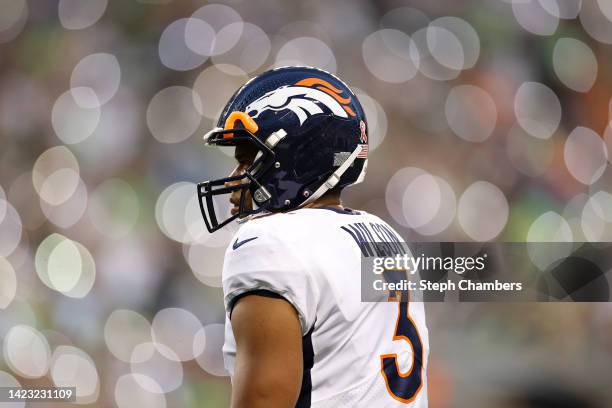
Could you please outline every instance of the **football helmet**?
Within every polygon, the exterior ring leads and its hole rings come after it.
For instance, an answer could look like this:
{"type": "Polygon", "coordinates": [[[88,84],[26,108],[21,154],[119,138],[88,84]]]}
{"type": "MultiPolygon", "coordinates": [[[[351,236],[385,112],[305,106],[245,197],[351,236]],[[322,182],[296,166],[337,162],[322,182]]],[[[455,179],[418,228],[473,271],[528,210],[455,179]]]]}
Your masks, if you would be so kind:
{"type": "Polygon", "coordinates": [[[240,143],[249,143],[258,150],[253,162],[243,174],[202,182],[197,185],[200,208],[209,232],[216,231],[237,218],[244,218],[261,211],[280,212],[298,208],[313,202],[333,188],[341,188],[361,182],[366,173],[368,148],[367,123],[363,109],[357,98],[347,85],[334,75],[319,69],[308,67],[283,67],[268,71],[248,81],[234,94],[222,112],[216,127],[204,136],[206,145],[235,146],[240,143]],[[224,220],[218,220],[213,197],[231,193],[240,189],[240,203],[238,212],[224,220]],[[255,205],[250,210],[245,207],[245,193],[249,189],[255,205]]]}

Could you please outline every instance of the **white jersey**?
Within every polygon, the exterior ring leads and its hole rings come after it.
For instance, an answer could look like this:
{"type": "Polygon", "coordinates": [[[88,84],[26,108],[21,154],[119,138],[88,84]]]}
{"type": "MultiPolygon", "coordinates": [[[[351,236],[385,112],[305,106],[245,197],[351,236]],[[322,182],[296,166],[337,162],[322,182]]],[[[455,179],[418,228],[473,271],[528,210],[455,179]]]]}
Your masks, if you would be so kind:
{"type": "Polygon", "coordinates": [[[304,381],[297,407],[335,408],[340,407],[427,407],[427,387],[426,374],[429,346],[423,303],[361,302],[361,251],[358,240],[386,242],[393,236],[400,240],[399,235],[380,218],[364,212],[326,208],[305,208],[289,212],[254,218],[240,228],[226,252],[223,273],[223,286],[226,311],[225,343],[223,349],[226,368],[233,377],[236,347],[229,317],[235,298],[249,291],[264,290],[280,295],[294,306],[298,313],[303,337],[304,361],[304,381]]]}

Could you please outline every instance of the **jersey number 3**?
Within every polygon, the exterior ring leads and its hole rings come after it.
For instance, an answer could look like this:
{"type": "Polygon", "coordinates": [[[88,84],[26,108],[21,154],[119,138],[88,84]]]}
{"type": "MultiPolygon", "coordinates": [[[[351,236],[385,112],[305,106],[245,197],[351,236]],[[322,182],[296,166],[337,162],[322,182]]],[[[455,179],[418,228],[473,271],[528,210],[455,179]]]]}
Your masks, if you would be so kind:
{"type": "Polygon", "coordinates": [[[380,356],[381,362],[381,372],[386,383],[387,389],[390,395],[397,400],[404,403],[410,403],[416,398],[422,386],[423,345],[415,325],[409,315],[409,309],[408,294],[402,291],[401,300],[398,304],[399,311],[395,331],[393,338],[394,341],[406,341],[412,349],[413,360],[410,370],[406,373],[402,373],[399,368],[397,354],[388,354],[380,356]]]}

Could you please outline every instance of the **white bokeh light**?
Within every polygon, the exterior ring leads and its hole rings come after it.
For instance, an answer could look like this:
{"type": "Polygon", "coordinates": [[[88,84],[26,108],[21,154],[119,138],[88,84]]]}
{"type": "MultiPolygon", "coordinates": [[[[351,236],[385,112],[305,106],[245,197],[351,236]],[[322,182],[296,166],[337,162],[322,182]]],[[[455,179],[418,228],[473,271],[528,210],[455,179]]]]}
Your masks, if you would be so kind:
{"type": "Polygon", "coordinates": [[[451,80],[458,76],[464,64],[465,60],[462,46],[458,39],[452,32],[445,28],[430,25],[415,32],[412,36],[412,40],[409,53],[414,63],[422,74],[431,79],[441,81],[451,80]]]}
{"type": "Polygon", "coordinates": [[[573,177],[580,182],[587,185],[591,185],[601,177],[606,167],[608,156],[607,149],[601,137],[591,129],[584,127],[576,127],[570,134],[565,142],[564,151],[564,160],[568,170],[573,177]]]}
{"type": "Polygon", "coordinates": [[[58,10],[59,20],[63,27],[72,30],[76,30],[86,28],[96,23],[102,16],[107,8],[108,0],[82,1],[84,0],[60,0],[58,4],[58,10]]]}
{"type": "MultiPolygon", "coordinates": [[[[0,387],[22,388],[21,384],[10,374],[4,371],[0,371],[0,387]]],[[[25,408],[26,402],[2,402],[2,408],[25,408]]]]}
{"type": "MultiPolygon", "coordinates": [[[[432,236],[440,233],[446,230],[452,222],[455,216],[457,203],[455,192],[449,183],[441,177],[433,176],[433,180],[436,182],[438,194],[440,195],[440,203],[434,216],[426,223],[421,226],[414,228],[417,232],[423,235],[432,236]]],[[[430,189],[436,194],[434,188],[430,189]]]]}
{"type": "Polygon", "coordinates": [[[39,156],[34,165],[32,171],[32,177],[33,185],[40,198],[52,205],[57,205],[61,204],[70,198],[74,193],[77,188],[80,181],[79,172],[80,172],[79,165],[73,153],[67,148],[63,146],[57,146],[49,149],[44,152],[39,156]]]}
{"type": "Polygon", "coordinates": [[[224,246],[215,248],[205,244],[195,243],[188,246],[185,250],[185,257],[188,264],[192,270],[196,278],[208,286],[217,287],[222,287],[221,276],[221,272],[223,268],[223,262],[225,250],[224,246]]]}
{"type": "MultiPolygon", "coordinates": [[[[584,1],[579,15],[580,21],[584,29],[590,36],[596,40],[606,44],[612,44],[612,26],[611,21],[604,12],[601,7],[602,3],[607,3],[607,1],[599,2],[601,1],[584,1]]],[[[607,11],[610,10],[610,6],[606,5],[603,9],[607,11]]]]}
{"type": "Polygon", "coordinates": [[[14,298],[16,293],[17,287],[17,278],[15,274],[15,270],[9,261],[5,258],[0,256],[0,310],[6,309],[10,305],[14,298]]]}
{"type": "Polygon", "coordinates": [[[212,55],[212,61],[222,70],[227,67],[238,66],[243,72],[251,73],[260,68],[266,61],[272,48],[270,40],[267,34],[259,26],[249,23],[240,23],[229,24],[224,30],[229,36],[233,37],[232,31],[240,31],[239,41],[231,49],[222,54],[212,55]]]}
{"type": "Polygon", "coordinates": [[[178,308],[168,308],[158,311],[153,320],[151,329],[153,341],[157,345],[161,344],[167,346],[158,349],[165,357],[171,359],[178,356],[178,361],[188,361],[194,359],[193,349],[192,345],[196,334],[202,327],[198,318],[192,313],[184,309],[178,308]],[[174,352],[167,355],[163,352],[168,348],[174,352]]]}
{"type": "Polygon", "coordinates": [[[584,235],[589,242],[612,242],[612,194],[606,191],[598,191],[589,197],[583,209],[582,214],[581,224],[584,235]]]}
{"type": "Polygon", "coordinates": [[[200,8],[193,13],[187,23],[185,31],[186,43],[191,50],[203,56],[211,56],[223,54],[231,50],[239,42],[243,29],[243,22],[241,17],[234,9],[229,6],[220,4],[209,4],[200,8]],[[206,27],[201,23],[203,22],[209,27],[206,27]]]}
{"type": "Polygon", "coordinates": [[[202,115],[210,119],[216,120],[223,108],[234,93],[238,89],[248,80],[248,76],[239,68],[234,66],[231,70],[228,66],[221,68],[215,65],[206,68],[196,79],[193,88],[200,99],[200,104],[195,106],[202,106],[202,115]]]}
{"type": "Polygon", "coordinates": [[[129,362],[135,347],[142,343],[151,342],[151,327],[147,319],[143,316],[135,311],[124,309],[120,309],[112,312],[109,316],[105,324],[104,331],[104,338],[109,351],[118,359],[125,362],[129,362]]]}
{"type": "Polygon", "coordinates": [[[193,347],[197,362],[204,371],[216,376],[227,376],[228,374],[224,366],[222,349],[225,337],[225,325],[216,323],[207,325],[199,331],[194,340],[193,347]]]}
{"type": "Polygon", "coordinates": [[[396,222],[405,227],[410,227],[407,221],[404,217],[403,204],[406,187],[415,179],[421,175],[428,173],[420,168],[412,167],[407,167],[399,170],[392,176],[387,184],[385,194],[385,201],[387,209],[396,222]]]}
{"type": "Polygon", "coordinates": [[[519,124],[526,132],[537,138],[546,139],[550,138],[558,128],[561,119],[562,111],[560,102],[558,98],[552,90],[543,84],[535,82],[524,82],[518,89],[515,96],[514,105],[515,114],[519,124]]]}
{"type": "Polygon", "coordinates": [[[4,339],[3,350],[4,360],[13,371],[23,377],[28,378],[38,378],[44,376],[47,372],[49,368],[51,352],[47,340],[39,331],[32,327],[20,324],[11,328],[6,335],[4,339]]]}
{"type": "Polygon", "coordinates": [[[573,38],[560,38],[556,44],[553,53],[553,67],[558,78],[570,89],[580,92],[586,92],[591,89],[597,77],[598,69],[598,64],[595,55],[588,45],[581,41],[573,38]],[[569,65],[568,61],[573,61],[569,65]]]}
{"type": "Polygon", "coordinates": [[[51,116],[53,128],[56,134],[61,141],[67,144],[73,144],[78,143],[86,139],[92,135],[99,123],[101,114],[99,107],[99,101],[97,96],[91,88],[85,87],[81,87],[72,89],[63,93],[56,101],[53,107],[51,116]]]}
{"type": "Polygon", "coordinates": [[[6,43],[16,38],[22,31],[27,21],[28,13],[28,6],[26,0],[14,0],[12,1],[6,1],[2,3],[2,13],[0,13],[0,43],[6,43]]]}
{"type": "MultiPolygon", "coordinates": [[[[454,68],[469,69],[476,65],[480,52],[480,40],[477,33],[471,25],[466,21],[461,18],[450,16],[435,19],[430,24],[430,26],[443,29],[453,34],[453,38],[442,31],[440,33],[447,36],[448,44],[455,44],[455,39],[458,40],[461,50],[461,54],[456,54],[454,59],[450,59],[450,67],[454,68]],[[461,56],[461,62],[459,56],[461,56]]],[[[454,52],[458,53],[459,48],[454,52]]]]}
{"type": "Polygon", "coordinates": [[[582,5],[582,0],[539,0],[540,4],[547,12],[556,17],[564,19],[573,19],[577,17],[582,5]]]}
{"type": "Polygon", "coordinates": [[[89,355],[80,349],[72,346],[59,346],[53,352],[50,370],[51,377],[56,387],[76,387],[76,401],[80,404],[88,404],[94,402],[98,399],[100,388],[100,382],[98,373],[94,362],[89,355]]]}
{"type": "Polygon", "coordinates": [[[423,174],[412,180],[406,187],[402,201],[402,206],[404,217],[409,227],[413,228],[422,226],[430,222],[436,216],[441,204],[441,193],[438,184],[432,175],[428,174],[423,174]]]}
{"type": "Polygon", "coordinates": [[[53,233],[43,240],[37,249],[34,260],[36,272],[41,281],[49,288],[59,292],[66,296],[74,298],[83,298],[89,293],[96,279],[96,266],[93,258],[88,249],[78,242],[69,239],[57,233],[53,233]]]}
{"type": "Polygon", "coordinates": [[[160,386],[151,378],[141,374],[125,374],[118,379],[115,387],[114,394],[115,402],[118,408],[132,408],[136,407],[159,408],[166,408],[166,398],[160,386]]]}
{"type": "Polygon", "coordinates": [[[573,234],[570,224],[559,214],[552,211],[548,211],[538,217],[531,225],[527,234],[527,248],[529,256],[532,261],[540,270],[544,270],[557,260],[563,259],[570,255],[573,249],[573,234]],[[537,244],[539,243],[555,243],[553,244],[537,244]]]}
{"type": "Polygon", "coordinates": [[[547,1],[546,9],[543,5],[541,0],[525,0],[521,1],[513,1],[512,8],[514,15],[518,23],[526,30],[533,34],[545,36],[554,34],[559,24],[559,8],[556,2],[547,1]]]}
{"type": "Polygon", "coordinates": [[[485,90],[473,85],[460,85],[455,87],[450,91],[445,104],[445,114],[450,127],[456,135],[467,141],[476,142],[481,142],[489,138],[495,128],[497,120],[497,109],[494,100],[485,90]]]}
{"type": "Polygon", "coordinates": [[[117,92],[119,88],[121,77],[121,69],[118,60],[113,54],[105,53],[96,53],[87,56],[80,60],[72,72],[70,81],[72,94],[75,100],[80,107],[92,109],[101,106],[110,100],[117,92]],[[82,91],[91,90],[96,95],[93,99],[89,93],[82,91]]]}
{"type": "Polygon", "coordinates": [[[332,50],[327,44],[318,38],[310,37],[301,37],[290,40],[281,47],[276,56],[275,66],[278,67],[293,65],[303,65],[316,67],[332,73],[336,72],[336,59],[332,50]]]}
{"type": "MultiPolygon", "coordinates": [[[[132,374],[139,374],[147,377],[153,379],[163,393],[170,392],[180,387],[183,381],[183,368],[178,357],[173,351],[162,344],[146,343],[142,343],[135,347],[131,356],[130,366],[132,374]],[[173,356],[170,358],[165,356],[173,356]]],[[[149,387],[148,383],[140,383],[141,387],[152,393],[158,392],[158,389],[149,387]]]]}
{"type": "Polygon", "coordinates": [[[191,88],[181,86],[171,86],[160,91],[152,98],[147,109],[146,118],[148,127],[152,135],[159,141],[163,143],[177,143],[187,139],[197,130],[200,124],[202,108],[200,99],[191,88]]]}
{"type": "Polygon", "coordinates": [[[501,190],[496,186],[490,183],[483,181],[477,181],[469,186],[463,193],[459,201],[458,208],[458,220],[462,228],[470,238],[476,241],[488,241],[497,237],[505,227],[508,220],[509,210],[507,199],[501,190]]]}
{"type": "Polygon", "coordinates": [[[21,240],[23,232],[23,227],[20,215],[12,205],[7,201],[0,198],[0,208],[4,208],[4,215],[0,220],[0,257],[7,257],[13,253],[17,248],[21,240]]]}
{"type": "Polygon", "coordinates": [[[418,70],[413,59],[410,55],[410,48],[412,41],[409,36],[399,30],[391,29],[382,29],[367,36],[364,40],[362,46],[362,56],[366,66],[371,73],[382,81],[393,83],[399,83],[407,81],[413,78],[416,74],[418,70]]]}
{"type": "Polygon", "coordinates": [[[198,54],[188,47],[186,43],[186,29],[191,19],[189,18],[182,18],[171,23],[163,32],[159,40],[158,51],[160,59],[163,65],[171,69],[179,71],[187,71],[195,68],[203,64],[208,58],[207,56],[198,54]]]}
{"type": "Polygon", "coordinates": [[[75,191],[70,197],[69,199],[58,205],[53,205],[42,199],[40,201],[40,208],[45,217],[56,226],[66,229],[72,226],[80,220],[84,214],[87,207],[88,199],[87,188],[85,184],[81,179],[79,182],[75,191]]]}

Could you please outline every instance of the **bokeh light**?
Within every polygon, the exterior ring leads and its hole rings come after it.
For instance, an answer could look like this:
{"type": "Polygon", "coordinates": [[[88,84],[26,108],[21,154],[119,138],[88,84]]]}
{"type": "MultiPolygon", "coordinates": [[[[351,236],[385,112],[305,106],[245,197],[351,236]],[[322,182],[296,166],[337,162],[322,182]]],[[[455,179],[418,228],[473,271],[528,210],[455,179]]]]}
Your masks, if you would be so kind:
{"type": "Polygon", "coordinates": [[[4,215],[0,220],[0,257],[6,257],[13,253],[19,244],[23,231],[21,218],[14,207],[7,201],[0,198],[0,209],[4,208],[4,215]]]}
{"type": "Polygon", "coordinates": [[[9,42],[17,37],[23,29],[26,23],[28,15],[28,8],[26,0],[14,0],[16,1],[3,2],[2,11],[0,15],[0,43],[4,43],[9,42]]]}
{"type": "Polygon", "coordinates": [[[16,293],[17,287],[17,278],[15,274],[15,270],[9,261],[5,257],[0,257],[0,309],[6,309],[10,305],[14,298],[16,293]]]}
{"type": "Polygon", "coordinates": [[[113,54],[103,53],[95,53],[87,56],[80,60],[73,70],[70,81],[71,87],[71,92],[78,106],[88,109],[94,109],[108,102],[117,92],[119,88],[121,76],[121,69],[117,59],[113,54]],[[95,97],[91,95],[92,90],[95,97]]]}
{"type": "Polygon", "coordinates": [[[597,60],[592,50],[582,41],[572,38],[560,38],[556,44],[553,53],[553,65],[555,72],[561,81],[569,88],[579,92],[586,92],[590,90],[597,78],[598,66],[597,60]],[[572,61],[571,65],[567,61],[572,61]]]}
{"type": "Polygon", "coordinates": [[[231,68],[227,65],[222,69],[215,65],[205,69],[196,79],[193,88],[196,93],[199,97],[201,102],[198,106],[202,107],[202,114],[206,117],[210,119],[216,120],[223,108],[234,92],[244,84],[248,79],[247,75],[238,67],[231,68]]]}
{"type": "MultiPolygon", "coordinates": [[[[4,387],[21,388],[21,384],[17,380],[17,379],[8,373],[4,371],[0,371],[0,387],[4,387]]],[[[1,404],[3,404],[3,408],[25,408],[26,402],[5,402],[1,404]]]]}
{"type": "Polygon", "coordinates": [[[485,90],[473,85],[460,85],[453,88],[449,93],[445,107],[445,112],[448,123],[453,132],[463,139],[472,142],[481,142],[489,138],[496,125],[497,117],[497,110],[493,99],[485,90]]]}
{"type": "Polygon", "coordinates": [[[109,0],[84,1],[80,0],[60,0],[58,4],[58,9],[59,21],[66,29],[75,30],[86,28],[96,23],[101,18],[105,11],[109,0]]]}
{"type": "Polygon", "coordinates": [[[125,374],[118,379],[114,391],[114,398],[118,408],[148,407],[153,408],[166,408],[166,398],[160,386],[151,378],[141,374],[125,374]]]}
{"type": "Polygon", "coordinates": [[[49,345],[46,339],[39,331],[32,327],[21,324],[13,327],[9,330],[4,339],[3,350],[4,360],[13,371],[23,377],[28,378],[36,378],[44,376],[47,372],[49,368],[51,354],[49,345]]]}
{"type": "Polygon", "coordinates": [[[96,266],[93,258],[89,251],[81,244],[54,232],[41,242],[36,252],[35,259],[36,272],[41,281],[48,287],[61,293],[68,297],[81,298],[87,295],[95,282],[96,274],[96,266]]]}
{"type": "Polygon", "coordinates": [[[606,167],[608,156],[607,149],[601,137],[592,130],[585,127],[578,127],[570,133],[565,143],[564,150],[564,158],[567,168],[572,176],[582,183],[588,185],[592,184],[601,177],[606,167]]]}
{"type": "Polygon", "coordinates": [[[380,80],[392,83],[399,83],[407,81],[413,78],[418,71],[414,60],[410,54],[410,46],[412,41],[408,35],[396,29],[382,29],[371,34],[364,39],[362,46],[362,55],[366,66],[370,72],[380,80]]]}
{"type": "Polygon", "coordinates": [[[195,335],[202,327],[198,318],[192,313],[184,309],[178,308],[167,308],[159,311],[155,316],[152,323],[151,331],[153,340],[156,345],[165,345],[157,350],[169,359],[178,358],[178,361],[186,361],[191,360],[195,357],[193,353],[193,343],[195,335]],[[173,350],[172,354],[164,354],[167,349],[173,350]]]}
{"type": "Polygon", "coordinates": [[[488,241],[497,237],[505,227],[508,220],[509,208],[507,200],[503,192],[496,186],[488,182],[482,181],[477,181],[469,186],[463,193],[459,201],[457,212],[458,220],[465,233],[472,239],[476,241],[488,241]]]}
{"type": "Polygon", "coordinates": [[[333,73],[336,71],[337,65],[335,57],[333,52],[327,44],[317,38],[311,37],[300,37],[290,40],[284,44],[278,52],[276,56],[275,66],[278,67],[293,65],[301,65],[317,67],[333,73]]]}
{"type": "Polygon", "coordinates": [[[34,164],[32,172],[32,179],[34,187],[39,195],[40,199],[45,201],[52,205],[57,205],[61,204],[70,198],[74,193],[78,186],[80,180],[79,175],[80,170],[79,165],[73,153],[67,148],[63,146],[56,146],[47,150],[40,155],[34,164]]]}
{"type": "Polygon", "coordinates": [[[543,84],[535,82],[524,82],[517,90],[514,101],[514,109],[517,120],[520,126],[528,133],[537,138],[546,139],[550,138],[558,128],[561,118],[562,112],[561,105],[558,98],[552,90],[543,84]]]}
{"type": "MultiPolygon", "coordinates": [[[[259,69],[266,61],[271,51],[272,47],[270,39],[264,30],[258,26],[250,23],[235,22],[228,25],[224,30],[228,32],[228,36],[234,37],[233,32],[240,31],[240,35],[237,43],[226,52],[212,55],[212,60],[221,70],[234,66],[239,67],[243,72],[251,73],[259,69]]],[[[200,37],[196,42],[201,43],[200,37]]]]}
{"type": "Polygon", "coordinates": [[[570,225],[560,214],[552,211],[548,211],[538,217],[531,225],[528,231],[526,239],[528,243],[527,247],[530,258],[535,265],[541,270],[545,270],[554,262],[558,260],[563,259],[570,255],[573,249],[573,239],[574,239],[570,225]],[[546,245],[545,251],[538,242],[555,243],[554,245],[546,245]]]}
{"type": "Polygon", "coordinates": [[[183,381],[183,368],[178,357],[173,351],[162,344],[158,344],[150,343],[142,343],[135,347],[131,357],[130,367],[133,374],[139,374],[152,379],[158,385],[153,387],[151,383],[138,381],[141,387],[151,393],[168,393],[180,387],[183,381]],[[171,356],[170,358],[165,356],[171,356]]]}
{"type": "Polygon", "coordinates": [[[53,224],[60,228],[66,229],[72,226],[80,220],[84,214],[87,207],[88,201],[87,187],[80,177],[79,179],[77,187],[73,194],[65,201],[58,205],[53,205],[42,199],[40,201],[40,207],[43,214],[53,224]]]}
{"type": "Polygon", "coordinates": [[[125,362],[130,362],[131,356],[135,347],[142,343],[151,342],[151,326],[146,318],[137,312],[132,310],[120,309],[112,312],[109,316],[104,327],[104,338],[109,351],[118,359],[125,362]]]}
{"type": "Polygon", "coordinates": [[[546,36],[554,34],[559,24],[559,17],[560,13],[558,4],[554,1],[528,0],[512,1],[512,9],[517,22],[526,30],[534,34],[546,36]],[[546,2],[546,8],[543,6],[546,2]]]}
{"type": "Polygon", "coordinates": [[[181,86],[171,86],[160,91],[151,99],[146,114],[147,124],[152,135],[159,141],[163,143],[178,143],[190,137],[200,125],[202,108],[200,100],[191,88],[181,86]]]}
{"type": "Polygon", "coordinates": [[[89,355],[80,349],[72,346],[59,346],[54,350],[51,362],[50,375],[56,387],[76,387],[76,401],[80,404],[87,404],[97,401],[100,390],[100,382],[98,373],[94,362],[89,355]]]}
{"type": "Polygon", "coordinates": [[[158,48],[159,57],[162,64],[171,69],[179,71],[187,71],[195,68],[203,64],[208,58],[207,56],[198,54],[188,47],[186,40],[186,29],[189,24],[190,18],[182,18],[170,24],[163,32],[160,38],[158,48]]]}
{"type": "Polygon", "coordinates": [[[193,345],[194,349],[194,354],[197,355],[196,360],[202,369],[210,374],[217,376],[227,376],[228,374],[224,366],[222,350],[225,337],[225,329],[224,324],[208,324],[200,330],[195,337],[193,345]]]}
{"type": "Polygon", "coordinates": [[[197,9],[191,16],[187,23],[185,35],[188,47],[195,52],[204,56],[210,56],[219,55],[227,52],[237,44],[242,34],[244,25],[241,16],[230,6],[219,4],[210,4],[197,9]],[[208,27],[206,28],[199,22],[205,22],[208,27]]]}

